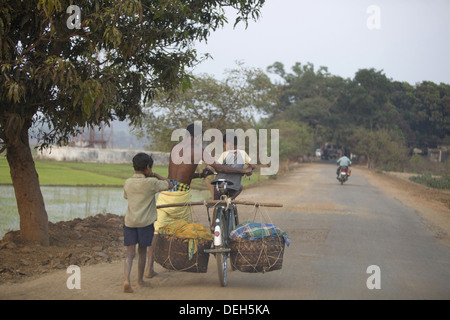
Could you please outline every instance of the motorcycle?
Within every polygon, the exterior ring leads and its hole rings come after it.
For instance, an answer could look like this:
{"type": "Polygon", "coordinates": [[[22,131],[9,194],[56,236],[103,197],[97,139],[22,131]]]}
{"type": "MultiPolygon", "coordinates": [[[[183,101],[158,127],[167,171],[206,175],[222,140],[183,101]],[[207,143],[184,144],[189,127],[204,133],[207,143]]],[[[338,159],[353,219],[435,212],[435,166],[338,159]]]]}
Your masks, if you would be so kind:
{"type": "Polygon", "coordinates": [[[338,172],[337,180],[343,185],[348,179],[351,173],[351,171],[349,167],[341,167],[338,172]]]}

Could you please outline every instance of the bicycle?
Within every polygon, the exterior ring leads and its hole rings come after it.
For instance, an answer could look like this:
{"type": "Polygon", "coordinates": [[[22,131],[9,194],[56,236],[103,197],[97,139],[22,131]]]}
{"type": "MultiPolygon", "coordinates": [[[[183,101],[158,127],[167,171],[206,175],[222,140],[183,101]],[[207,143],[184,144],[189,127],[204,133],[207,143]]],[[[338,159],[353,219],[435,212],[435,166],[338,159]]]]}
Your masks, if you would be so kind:
{"type": "Polygon", "coordinates": [[[282,204],[274,203],[263,203],[247,201],[233,200],[228,196],[228,187],[232,185],[232,181],[225,179],[217,179],[211,183],[220,192],[221,200],[201,201],[185,203],[176,203],[157,206],[157,208],[174,207],[184,206],[188,205],[192,206],[197,205],[205,205],[207,209],[208,218],[210,226],[214,223],[214,230],[212,248],[203,250],[204,253],[210,254],[214,254],[216,259],[220,285],[223,287],[227,286],[228,264],[228,258],[231,251],[230,246],[230,233],[239,223],[239,218],[237,208],[237,204],[253,206],[254,207],[282,207],[282,204]],[[213,207],[216,211],[214,222],[213,223],[210,218],[209,209],[213,207]]]}
{"type": "Polygon", "coordinates": [[[214,222],[213,247],[213,248],[204,250],[205,253],[214,254],[216,259],[220,285],[224,288],[227,284],[228,264],[228,257],[231,250],[229,246],[229,239],[230,233],[239,223],[238,213],[236,204],[232,202],[228,194],[228,187],[233,185],[233,183],[226,179],[218,179],[212,182],[212,183],[220,195],[220,201],[213,205],[210,204],[206,206],[208,213],[208,219],[211,227],[214,222]],[[210,207],[214,207],[215,211],[214,221],[211,222],[209,211],[210,207]]]}

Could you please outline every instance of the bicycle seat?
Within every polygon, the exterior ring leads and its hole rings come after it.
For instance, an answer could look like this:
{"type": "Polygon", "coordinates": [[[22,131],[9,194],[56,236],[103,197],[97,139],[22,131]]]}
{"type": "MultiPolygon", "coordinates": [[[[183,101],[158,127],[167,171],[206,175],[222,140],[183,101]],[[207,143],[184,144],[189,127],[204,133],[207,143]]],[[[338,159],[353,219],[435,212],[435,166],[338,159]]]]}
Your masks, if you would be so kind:
{"type": "Polygon", "coordinates": [[[233,182],[227,179],[221,178],[217,179],[216,179],[211,182],[212,185],[215,185],[215,188],[220,195],[227,195],[228,193],[227,187],[228,189],[228,187],[233,185],[233,182]]]}
{"type": "Polygon", "coordinates": [[[227,179],[221,178],[220,179],[216,179],[211,182],[212,185],[216,185],[217,183],[221,184],[219,183],[226,184],[228,186],[232,186],[233,184],[233,182],[227,179]]]}

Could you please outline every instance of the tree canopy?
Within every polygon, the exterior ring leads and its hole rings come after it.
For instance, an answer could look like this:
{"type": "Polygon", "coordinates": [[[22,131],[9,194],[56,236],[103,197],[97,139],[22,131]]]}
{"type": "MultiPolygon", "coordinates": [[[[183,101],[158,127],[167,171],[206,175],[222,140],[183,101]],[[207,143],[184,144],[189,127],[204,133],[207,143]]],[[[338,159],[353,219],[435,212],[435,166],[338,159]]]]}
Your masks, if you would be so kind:
{"type": "Polygon", "coordinates": [[[129,118],[133,123],[141,113],[142,102],[151,99],[157,89],[170,90],[180,85],[188,86],[190,79],[187,69],[200,61],[192,47],[192,41],[205,41],[210,33],[227,22],[223,9],[226,5],[235,8],[238,13],[236,22],[258,17],[260,8],[264,1],[249,0],[243,1],[194,0],[190,1],[147,1],[135,0],[121,1],[81,0],[77,2],[81,12],[81,29],[70,29],[66,26],[70,15],[65,11],[73,1],[51,0],[35,1],[2,1],[0,24],[1,44],[0,48],[1,70],[0,81],[1,117],[0,138],[6,142],[10,139],[10,133],[17,132],[25,122],[36,122],[49,125],[50,130],[38,137],[45,145],[54,142],[63,142],[85,124],[96,125],[116,118],[120,120],[129,118]]]}

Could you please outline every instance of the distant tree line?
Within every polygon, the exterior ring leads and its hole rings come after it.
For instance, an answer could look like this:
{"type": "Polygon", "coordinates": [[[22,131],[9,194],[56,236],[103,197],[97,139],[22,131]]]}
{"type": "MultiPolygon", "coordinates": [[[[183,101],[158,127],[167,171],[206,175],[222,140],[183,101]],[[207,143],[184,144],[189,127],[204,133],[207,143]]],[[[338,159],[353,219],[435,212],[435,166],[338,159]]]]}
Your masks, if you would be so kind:
{"type": "Polygon", "coordinates": [[[442,83],[438,84],[426,81],[412,85],[406,82],[400,82],[389,79],[383,72],[372,69],[360,69],[351,80],[330,74],[325,66],[317,69],[310,63],[305,64],[295,63],[290,74],[285,71],[283,64],[276,62],[268,68],[268,72],[278,75],[282,80],[277,86],[278,94],[277,102],[265,111],[268,123],[276,123],[280,126],[280,121],[309,125],[313,135],[314,147],[318,147],[322,142],[329,141],[342,146],[353,153],[363,155],[372,163],[394,169],[403,163],[412,148],[426,149],[450,144],[450,85],[442,83]]]}
{"type": "Polygon", "coordinates": [[[404,164],[413,148],[427,149],[442,145],[450,145],[450,85],[444,83],[438,84],[426,81],[414,85],[389,79],[383,72],[372,69],[360,69],[352,79],[346,79],[329,73],[326,67],[315,68],[312,63],[296,63],[288,73],[283,64],[277,61],[267,68],[267,72],[242,66],[230,71],[224,80],[218,80],[208,75],[199,76],[192,81],[192,88],[173,95],[171,100],[167,94],[159,96],[146,106],[146,120],[139,134],[152,136],[155,148],[169,150],[171,143],[168,133],[194,120],[203,120],[205,127],[225,128],[280,128],[280,156],[284,159],[294,160],[303,155],[310,154],[327,141],[341,146],[348,152],[364,156],[373,165],[397,170],[404,164]]]}

